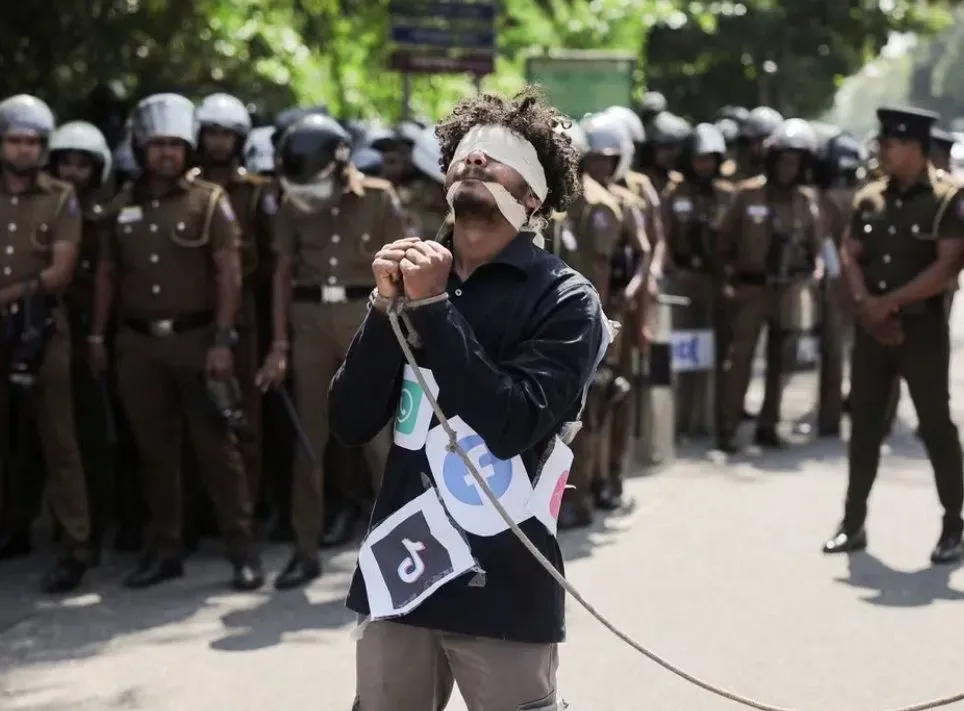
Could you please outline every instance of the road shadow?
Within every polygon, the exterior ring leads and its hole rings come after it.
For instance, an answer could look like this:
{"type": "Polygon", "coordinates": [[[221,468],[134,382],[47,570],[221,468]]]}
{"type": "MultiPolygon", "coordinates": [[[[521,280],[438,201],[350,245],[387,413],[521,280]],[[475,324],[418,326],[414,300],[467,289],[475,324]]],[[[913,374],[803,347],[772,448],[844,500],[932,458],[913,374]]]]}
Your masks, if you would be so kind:
{"type": "Polygon", "coordinates": [[[848,576],[834,580],[863,590],[871,591],[869,595],[862,595],[860,599],[868,604],[885,607],[904,608],[925,607],[937,601],[964,601],[964,592],[950,586],[950,577],[961,565],[930,566],[912,571],[895,570],[869,552],[851,554],[848,561],[848,576]]]}

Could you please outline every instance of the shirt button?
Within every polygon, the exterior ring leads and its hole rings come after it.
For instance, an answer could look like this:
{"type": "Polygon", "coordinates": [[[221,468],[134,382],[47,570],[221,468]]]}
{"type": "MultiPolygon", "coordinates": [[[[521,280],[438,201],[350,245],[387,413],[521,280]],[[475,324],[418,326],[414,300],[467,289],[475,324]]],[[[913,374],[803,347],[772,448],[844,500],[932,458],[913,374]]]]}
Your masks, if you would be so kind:
{"type": "Polygon", "coordinates": [[[331,242],[336,244],[340,242],[340,236],[336,234],[331,236],[331,242]]]}
{"type": "Polygon", "coordinates": [[[8,231],[13,232],[17,231],[16,230],[17,225],[14,223],[10,223],[8,226],[8,231]]]}
{"type": "Polygon", "coordinates": [[[339,208],[336,206],[331,208],[331,212],[332,216],[338,216],[339,212],[339,208]]]}
{"type": "Polygon", "coordinates": [[[156,224],[152,224],[149,226],[149,230],[152,232],[156,232],[158,228],[156,224]]]}
{"type": "Polygon", "coordinates": [[[895,202],[895,206],[899,208],[900,207],[902,207],[902,203],[903,204],[901,199],[896,199],[895,202]]]}
{"type": "Polygon", "coordinates": [[[869,234],[872,230],[872,229],[871,225],[867,224],[865,224],[863,230],[864,228],[864,232],[869,234]]]}
{"type": "Polygon", "coordinates": [[[5,249],[6,254],[10,255],[14,254],[14,248],[12,245],[8,245],[5,249]]]}
{"type": "Polygon", "coordinates": [[[18,201],[18,197],[14,196],[10,198],[10,204],[14,206],[18,205],[19,199],[18,201]]]}
{"type": "Polygon", "coordinates": [[[915,224],[911,226],[911,232],[916,235],[919,231],[919,225],[915,224]]]}
{"type": "Polygon", "coordinates": [[[891,256],[888,254],[884,254],[882,259],[884,263],[889,264],[891,261],[891,256]]]}
{"type": "Polygon", "coordinates": [[[363,233],[361,236],[361,240],[364,242],[368,242],[370,239],[370,235],[367,233],[363,233]]]}
{"type": "Polygon", "coordinates": [[[882,280],[878,282],[878,287],[881,289],[886,289],[887,287],[887,283],[882,280]]]}
{"type": "Polygon", "coordinates": [[[91,264],[89,260],[82,260],[81,265],[82,269],[85,271],[89,270],[91,266],[91,264]]]}
{"type": "Polygon", "coordinates": [[[183,231],[185,228],[185,223],[183,222],[178,222],[176,226],[177,231],[183,231]]]}
{"type": "Polygon", "coordinates": [[[157,263],[159,260],[159,256],[156,254],[151,254],[149,258],[151,263],[157,263]]]}
{"type": "Polygon", "coordinates": [[[455,293],[456,296],[461,296],[462,294],[462,290],[460,289],[456,289],[454,293],[455,293]]]}
{"type": "Polygon", "coordinates": [[[160,293],[160,286],[156,284],[151,287],[152,294],[156,295],[160,293]]]}
{"type": "Polygon", "coordinates": [[[151,205],[152,208],[156,208],[159,207],[159,201],[155,199],[156,200],[152,200],[151,205]]]}
{"type": "Polygon", "coordinates": [[[125,225],[124,230],[123,230],[125,234],[129,234],[133,231],[132,230],[131,226],[127,225],[125,225]]]}
{"type": "Polygon", "coordinates": [[[339,263],[336,257],[332,257],[328,260],[331,266],[335,266],[339,263]]]}
{"type": "Polygon", "coordinates": [[[10,275],[12,272],[11,268],[8,266],[3,268],[3,274],[6,275],[10,275]]]}
{"type": "Polygon", "coordinates": [[[328,279],[328,284],[333,285],[337,283],[337,278],[334,276],[329,276],[328,279]]]}
{"type": "Polygon", "coordinates": [[[896,234],[896,227],[892,225],[888,228],[888,232],[891,236],[892,235],[896,234]]]}

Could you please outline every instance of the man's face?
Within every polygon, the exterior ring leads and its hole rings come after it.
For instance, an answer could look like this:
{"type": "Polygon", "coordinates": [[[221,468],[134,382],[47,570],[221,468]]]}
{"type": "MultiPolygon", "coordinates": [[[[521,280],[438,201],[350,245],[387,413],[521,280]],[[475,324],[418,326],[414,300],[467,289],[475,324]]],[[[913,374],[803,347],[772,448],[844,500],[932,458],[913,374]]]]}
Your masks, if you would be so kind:
{"type": "Polygon", "coordinates": [[[692,158],[692,168],[695,174],[701,179],[706,180],[712,177],[717,172],[718,157],[712,154],[697,155],[692,158]]]}
{"type": "Polygon", "coordinates": [[[592,153],[585,156],[583,160],[583,169],[593,180],[603,185],[608,185],[612,180],[619,163],[619,157],[606,155],[596,153],[592,153]]]}
{"type": "Polygon", "coordinates": [[[53,169],[57,178],[72,183],[78,192],[82,192],[92,186],[95,179],[101,177],[94,172],[100,168],[89,154],[79,151],[66,151],[59,155],[53,169]]]}
{"type": "Polygon", "coordinates": [[[42,140],[39,134],[33,131],[11,130],[3,136],[0,152],[3,162],[18,170],[28,170],[39,167],[43,150],[42,140]]]}
{"type": "Polygon", "coordinates": [[[654,152],[654,162],[659,166],[665,169],[671,169],[676,165],[681,147],[675,146],[665,146],[657,147],[654,152]]]}
{"type": "Polygon", "coordinates": [[[461,160],[453,161],[446,175],[445,187],[446,193],[454,182],[463,181],[463,183],[454,200],[454,207],[457,214],[474,213],[488,215],[498,210],[495,200],[483,183],[492,182],[500,184],[520,203],[530,212],[538,206],[538,201],[532,193],[522,176],[514,169],[489,157],[481,151],[473,151],[461,160]]]}
{"type": "Polygon", "coordinates": [[[918,141],[888,136],[880,138],[878,160],[881,168],[889,175],[902,172],[916,160],[920,158],[920,145],[918,141]]]}
{"type": "Polygon", "coordinates": [[[201,147],[205,161],[213,165],[221,165],[231,162],[236,154],[239,137],[232,131],[220,126],[205,126],[201,134],[201,147]]]}
{"type": "Polygon", "coordinates": [[[166,179],[173,179],[178,177],[186,170],[187,156],[187,149],[183,141],[178,138],[152,138],[145,146],[145,159],[147,171],[155,177],[166,179]]]}
{"type": "Polygon", "coordinates": [[[382,151],[382,176],[393,184],[397,184],[402,181],[409,170],[409,162],[408,151],[400,147],[398,148],[393,148],[382,151]]]}
{"type": "Polygon", "coordinates": [[[797,182],[799,178],[802,165],[802,156],[798,151],[792,150],[785,150],[778,153],[776,164],[776,180],[778,184],[786,186],[797,182]]]}

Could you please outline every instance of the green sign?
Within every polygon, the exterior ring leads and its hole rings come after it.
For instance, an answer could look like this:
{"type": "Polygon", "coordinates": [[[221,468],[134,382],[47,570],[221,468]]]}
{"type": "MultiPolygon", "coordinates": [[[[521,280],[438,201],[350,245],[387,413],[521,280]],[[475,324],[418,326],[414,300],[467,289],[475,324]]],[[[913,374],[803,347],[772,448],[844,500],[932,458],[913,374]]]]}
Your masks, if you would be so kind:
{"type": "Polygon", "coordinates": [[[554,56],[536,56],[527,58],[526,75],[528,82],[541,85],[554,106],[571,118],[579,121],[585,114],[601,111],[613,105],[629,106],[631,102],[635,59],[627,55],[609,55],[593,53],[568,53],[554,56]]]}

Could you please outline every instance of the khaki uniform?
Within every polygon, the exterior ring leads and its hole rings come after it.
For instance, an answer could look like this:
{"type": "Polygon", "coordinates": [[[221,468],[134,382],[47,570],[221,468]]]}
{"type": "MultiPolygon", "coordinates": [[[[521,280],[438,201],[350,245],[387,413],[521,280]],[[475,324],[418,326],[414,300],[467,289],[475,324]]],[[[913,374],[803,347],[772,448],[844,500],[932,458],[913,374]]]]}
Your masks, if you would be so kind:
{"type": "MultiPolygon", "coordinates": [[[[919,420],[921,437],[934,471],[939,499],[945,511],[946,530],[960,530],[960,513],[964,496],[961,447],[949,408],[950,331],[945,312],[944,294],[903,308],[900,315],[904,338],[898,346],[883,345],[859,326],[855,329],[851,383],[851,435],[848,448],[850,474],[845,510],[844,529],[855,532],[865,521],[867,500],[878,470],[881,443],[887,426],[886,407],[893,383],[902,377],[907,383],[919,420]]],[[[936,260],[938,239],[964,239],[964,201],[955,182],[931,169],[917,184],[902,192],[886,178],[866,186],[855,195],[850,236],[863,246],[857,261],[870,294],[888,293],[910,282],[936,260]]]]}
{"type": "Polygon", "coordinates": [[[398,188],[398,196],[405,213],[405,232],[407,236],[420,237],[427,240],[434,239],[442,227],[450,211],[443,186],[430,178],[420,176],[398,188]]]}
{"type": "MultiPolygon", "coordinates": [[[[823,300],[819,382],[818,431],[825,434],[833,434],[839,431],[843,410],[843,379],[845,358],[852,340],[853,318],[853,306],[842,274],[837,277],[826,276],[822,291],[823,300]]],[[[838,188],[823,192],[820,196],[821,211],[827,235],[831,238],[836,248],[840,247],[843,235],[850,222],[854,190],[847,188],[838,188]]]]}
{"type": "MultiPolygon", "coordinates": [[[[323,457],[329,437],[328,387],[366,311],[368,298],[375,285],[370,263],[381,246],[401,238],[404,232],[402,209],[389,182],[365,176],[350,166],[347,188],[331,206],[310,210],[285,195],[273,226],[273,250],[278,257],[291,257],[294,281],[290,318],[295,399],[300,420],[318,457],[323,457]]],[[[312,463],[301,445],[295,455],[291,516],[299,555],[314,556],[323,524],[324,462],[312,463]]],[[[365,452],[370,473],[380,481],[390,445],[387,430],[366,445],[365,452]]]]}
{"type": "Polygon", "coordinates": [[[118,196],[105,223],[101,258],[113,267],[116,283],[115,307],[118,320],[116,351],[119,393],[139,450],[146,503],[150,512],[149,551],[165,559],[182,554],[182,440],[185,418],[200,470],[233,563],[248,558],[252,545],[252,505],[236,438],[214,411],[206,393],[203,377],[206,354],[213,344],[217,295],[213,255],[223,250],[240,250],[240,235],[236,219],[222,188],[187,175],[162,197],[149,197],[138,182],[118,196]]]}
{"type": "Polygon", "coordinates": [[[721,302],[721,266],[717,249],[717,232],[733,198],[734,188],[724,180],[715,180],[705,187],[693,182],[672,183],[661,201],[669,272],[675,292],[690,299],[690,305],[674,315],[674,330],[711,330],[714,334],[715,362],[711,373],[682,373],[677,376],[676,387],[677,430],[682,434],[695,435],[712,434],[707,427],[715,418],[717,396],[715,389],[723,360],[720,344],[728,340],[723,336],[724,324],[721,302]],[[708,383],[706,377],[713,377],[715,383],[708,383]]]}
{"type": "MultiPolygon", "coordinates": [[[[605,187],[583,174],[583,193],[572,205],[566,214],[556,216],[553,227],[552,251],[592,282],[604,300],[609,291],[612,258],[623,234],[622,206],[605,187]]],[[[593,484],[609,475],[608,461],[603,463],[603,456],[608,450],[605,439],[609,435],[612,409],[608,401],[606,383],[598,383],[590,388],[582,418],[583,427],[573,442],[574,458],[570,483],[574,488],[566,490],[564,495],[584,518],[591,516],[593,484]]]]}
{"type": "Polygon", "coordinates": [[[649,180],[651,184],[655,189],[657,194],[661,198],[672,184],[683,182],[683,175],[674,170],[664,171],[655,168],[651,168],[646,170],[644,174],[649,180]]]}
{"type": "MultiPolygon", "coordinates": [[[[76,438],[71,380],[71,338],[65,310],[58,298],[54,310],[56,329],[48,341],[35,385],[26,394],[24,405],[34,415],[46,468],[48,500],[68,552],[81,559],[86,558],[90,535],[90,520],[84,471],[76,438]]],[[[82,215],[72,186],[39,173],[33,187],[24,194],[6,194],[0,186],[0,232],[4,246],[0,254],[0,289],[36,277],[51,264],[53,248],[58,242],[78,246],[81,239],[82,215]]],[[[13,530],[23,530],[35,512],[29,501],[19,501],[17,495],[6,503],[11,514],[13,530]]],[[[5,368],[0,385],[0,407],[4,413],[8,411],[11,391],[5,368]]],[[[10,344],[4,344],[3,362],[9,364],[10,344]]],[[[24,490],[23,482],[11,481],[13,491],[24,490]]],[[[28,471],[12,471],[12,478],[35,473],[28,471]]],[[[9,427],[5,415],[2,422],[9,427]]]]}
{"type": "Polygon", "coordinates": [[[760,176],[738,185],[733,203],[720,228],[719,245],[733,279],[735,288],[732,335],[721,390],[722,398],[718,428],[721,437],[727,438],[735,434],[740,420],[756,347],[762,327],[766,325],[771,336],[767,340],[767,364],[764,402],[758,418],[758,430],[773,431],[778,423],[783,386],[783,339],[778,337],[788,325],[785,321],[799,288],[811,281],[815,260],[820,253],[823,235],[817,198],[808,188],[799,187],[786,191],[767,190],[767,178],[760,176]],[[774,263],[774,238],[778,235],[785,237],[788,245],[783,252],[799,256],[788,264],[780,257],[780,264],[774,263]]]}

